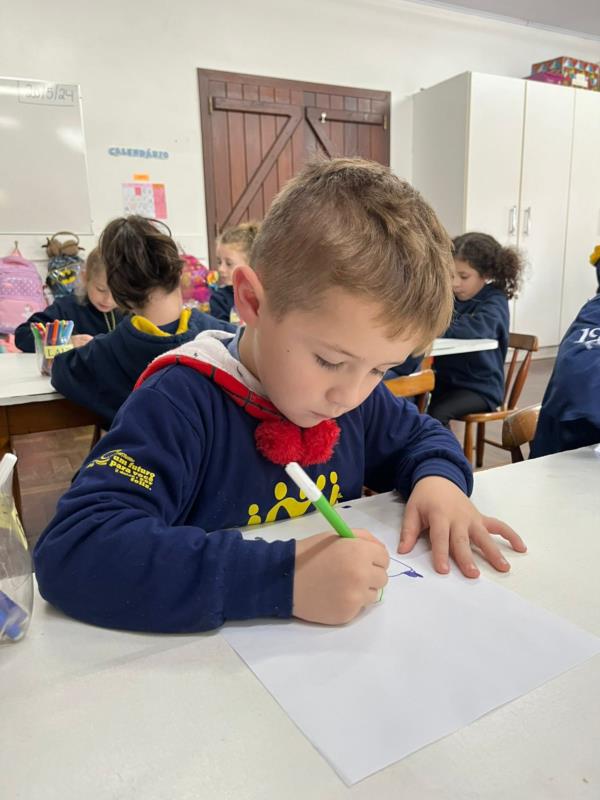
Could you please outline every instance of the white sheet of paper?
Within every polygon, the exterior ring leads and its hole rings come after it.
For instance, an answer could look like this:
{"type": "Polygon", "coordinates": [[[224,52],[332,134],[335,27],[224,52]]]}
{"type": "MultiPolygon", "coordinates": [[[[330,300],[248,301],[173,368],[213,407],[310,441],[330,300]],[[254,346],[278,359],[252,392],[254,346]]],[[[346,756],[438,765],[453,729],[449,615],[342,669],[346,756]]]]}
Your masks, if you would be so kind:
{"type": "MultiPolygon", "coordinates": [[[[485,578],[470,581],[454,570],[444,577],[433,572],[430,555],[402,556],[401,561],[421,577],[404,574],[405,568],[392,561],[383,601],[344,627],[326,627],[294,621],[226,625],[221,632],[281,706],[347,784],[353,784],[422,747],[461,728],[491,710],[526,693],[600,652],[600,640],[485,578]]],[[[367,527],[386,543],[394,557],[399,532],[353,509],[343,513],[352,527],[367,527]]]]}

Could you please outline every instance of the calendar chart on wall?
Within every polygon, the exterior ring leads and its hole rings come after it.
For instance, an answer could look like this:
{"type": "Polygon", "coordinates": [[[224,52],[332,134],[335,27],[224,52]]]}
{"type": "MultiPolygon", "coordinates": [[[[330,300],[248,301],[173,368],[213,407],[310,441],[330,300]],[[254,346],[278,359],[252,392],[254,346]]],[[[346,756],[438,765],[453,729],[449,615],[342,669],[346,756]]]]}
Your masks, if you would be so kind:
{"type": "Polygon", "coordinates": [[[57,230],[67,229],[80,234],[92,233],[80,88],[77,84],[52,82],[19,78],[0,78],[0,234],[47,234],[57,230]]]}

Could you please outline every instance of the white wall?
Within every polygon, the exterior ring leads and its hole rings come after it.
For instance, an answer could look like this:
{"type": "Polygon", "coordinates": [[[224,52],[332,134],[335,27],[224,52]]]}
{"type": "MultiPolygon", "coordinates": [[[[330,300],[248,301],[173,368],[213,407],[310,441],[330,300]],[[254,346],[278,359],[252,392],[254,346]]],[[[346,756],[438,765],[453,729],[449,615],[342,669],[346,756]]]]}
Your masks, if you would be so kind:
{"type": "MultiPolygon", "coordinates": [[[[201,67],[392,91],[392,167],[410,179],[411,105],[405,98],[422,88],[467,69],[519,77],[528,74],[530,64],[556,55],[571,55],[600,62],[600,43],[397,0],[231,0],[104,0],[98,3],[82,0],[20,0],[0,8],[0,75],[80,83],[82,91],[94,233],[98,233],[109,219],[121,213],[121,185],[136,172],[149,172],[153,182],[166,182],[169,225],[187,250],[201,256],[206,253],[204,194],[196,68],[201,67]],[[110,157],[106,151],[113,145],[169,151],[168,161],[110,157]]],[[[28,257],[42,258],[41,237],[20,237],[21,249],[28,257]]],[[[13,237],[0,237],[0,255],[10,251],[13,237]]]]}

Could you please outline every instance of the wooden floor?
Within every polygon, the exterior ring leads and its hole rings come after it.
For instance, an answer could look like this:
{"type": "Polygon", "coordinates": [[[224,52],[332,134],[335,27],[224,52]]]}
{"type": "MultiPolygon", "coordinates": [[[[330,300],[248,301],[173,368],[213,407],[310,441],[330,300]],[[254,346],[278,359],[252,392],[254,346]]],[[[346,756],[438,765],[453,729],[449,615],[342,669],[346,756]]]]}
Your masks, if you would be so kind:
{"type": "MultiPolygon", "coordinates": [[[[89,427],[16,437],[15,442],[19,465],[23,510],[23,523],[29,542],[33,545],[52,516],[58,499],[64,493],[89,450],[93,429],[89,427]]],[[[533,362],[519,405],[524,406],[541,401],[553,364],[552,358],[533,362]]],[[[511,462],[508,453],[497,448],[486,446],[483,470],[511,462]]],[[[500,422],[489,426],[492,438],[500,438],[500,422]]],[[[455,431],[461,442],[463,426],[455,422],[455,431]]]]}

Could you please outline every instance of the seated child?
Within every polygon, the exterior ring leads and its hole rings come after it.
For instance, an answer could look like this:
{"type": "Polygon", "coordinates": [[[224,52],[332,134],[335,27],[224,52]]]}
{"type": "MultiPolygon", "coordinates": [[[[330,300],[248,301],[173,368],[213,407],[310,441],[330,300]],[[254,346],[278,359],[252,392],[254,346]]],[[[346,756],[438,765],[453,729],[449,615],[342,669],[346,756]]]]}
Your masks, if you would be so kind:
{"type": "Polygon", "coordinates": [[[234,301],[232,279],[233,270],[236,266],[249,264],[251,251],[253,243],[259,230],[259,224],[254,222],[240,224],[235,227],[227,229],[217,240],[217,267],[219,275],[219,285],[211,290],[211,295],[209,303],[210,314],[218,319],[239,323],[239,317],[234,306],[234,301]]]}
{"type": "Polygon", "coordinates": [[[428,410],[429,414],[448,427],[450,419],[458,419],[469,413],[492,411],[502,404],[504,393],[504,363],[508,347],[509,327],[509,314],[508,299],[515,296],[524,262],[516,250],[502,246],[491,236],[481,233],[466,233],[454,239],[454,266],[453,289],[455,297],[453,319],[443,337],[464,339],[481,338],[497,339],[498,349],[438,357],[435,361],[436,382],[428,410]]]}
{"type": "Polygon", "coordinates": [[[600,443],[600,293],[583,306],[561,341],[553,371],[544,396],[535,436],[531,446],[530,457],[534,458],[585,446],[600,443]]]}
{"type": "Polygon", "coordinates": [[[423,530],[430,529],[435,569],[447,573],[450,553],[466,577],[478,576],[471,544],[499,571],[510,569],[490,533],[501,534],[518,552],[526,549],[518,535],[502,522],[481,516],[468,500],[473,475],[454,436],[436,421],[389,392],[380,382],[387,368],[424,349],[449,323],[452,308],[451,243],[436,216],[415,190],[379,164],[344,158],[307,164],[274,200],[253,248],[253,267],[239,266],[233,272],[235,303],[245,326],[234,335],[211,330],[157,360],[147,370],[59,504],[56,515],[38,541],[33,558],[41,595],[63,612],[95,625],[144,631],[181,632],[208,630],[231,620],[292,616],[327,624],[347,623],[364,607],[376,602],[387,579],[388,553],[368,531],[358,530],[354,539],[339,537],[330,530],[296,541],[245,540],[237,527],[305,514],[311,505],[286,476],[283,465],[296,459],[331,500],[359,498],[364,484],[380,492],[398,489],[407,501],[398,551],[408,553],[423,530]]]}
{"type": "Polygon", "coordinates": [[[122,318],[122,313],[118,310],[107,284],[106,270],[96,247],[89,254],[86,260],[85,267],[81,274],[81,285],[77,287],[76,293],[58,298],[44,310],[34,313],[28,320],[17,327],[15,331],[15,345],[24,352],[35,352],[35,344],[29,323],[36,322],[47,323],[58,319],[74,321],[72,343],[77,347],[81,346],[98,334],[113,331],[122,318]]]}
{"type": "Polygon", "coordinates": [[[109,427],[115,414],[132,390],[138,377],[155,357],[193,338],[206,329],[233,331],[235,326],[217,320],[197,310],[184,309],[179,283],[183,264],[174,241],[158,224],[139,215],[116,219],[107,225],[100,237],[99,250],[106,266],[108,286],[117,303],[130,313],[113,332],[98,336],[83,347],[57,356],[53,361],[51,381],[54,387],[67,398],[96,412],[104,421],[104,427],[109,427]]]}

